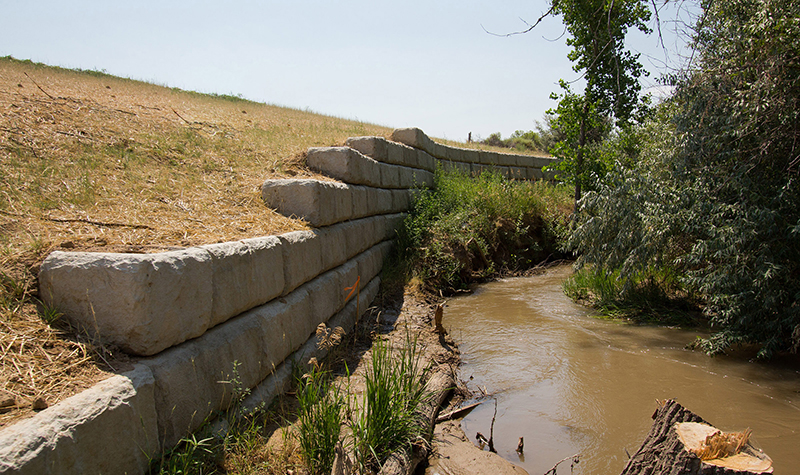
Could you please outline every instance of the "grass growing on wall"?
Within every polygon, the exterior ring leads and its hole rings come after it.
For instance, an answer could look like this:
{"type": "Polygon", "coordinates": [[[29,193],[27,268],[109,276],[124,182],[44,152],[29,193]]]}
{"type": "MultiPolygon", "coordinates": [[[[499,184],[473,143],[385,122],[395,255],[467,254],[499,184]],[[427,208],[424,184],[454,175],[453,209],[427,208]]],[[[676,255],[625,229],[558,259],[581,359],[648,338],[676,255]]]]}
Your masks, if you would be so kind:
{"type": "Polygon", "coordinates": [[[568,188],[543,182],[509,181],[497,172],[485,172],[476,177],[456,171],[446,172],[438,170],[435,175],[436,189],[421,191],[414,197],[410,214],[399,231],[399,255],[407,277],[419,279],[430,289],[454,290],[496,274],[524,270],[550,258],[559,256],[558,244],[572,207],[571,193],[568,188]]]}

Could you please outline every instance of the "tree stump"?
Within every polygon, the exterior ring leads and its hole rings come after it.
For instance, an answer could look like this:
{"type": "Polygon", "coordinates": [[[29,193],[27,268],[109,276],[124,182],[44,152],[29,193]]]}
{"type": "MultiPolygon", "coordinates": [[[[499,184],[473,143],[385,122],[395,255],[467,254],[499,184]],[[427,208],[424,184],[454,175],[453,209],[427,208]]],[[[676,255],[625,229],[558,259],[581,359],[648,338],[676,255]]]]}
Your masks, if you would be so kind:
{"type": "Polygon", "coordinates": [[[737,434],[724,434],[706,422],[699,416],[684,408],[673,399],[658,403],[660,406],[653,415],[654,423],[641,447],[628,461],[621,475],[653,475],[658,474],[681,475],[738,475],[764,473],[772,473],[772,462],[770,458],[747,443],[748,432],[737,434]],[[716,445],[719,441],[720,450],[708,450],[708,444],[716,445]],[[720,454],[717,458],[702,460],[698,453],[704,454],[704,458],[720,454]],[[724,443],[731,440],[735,441],[730,448],[724,443]]]}

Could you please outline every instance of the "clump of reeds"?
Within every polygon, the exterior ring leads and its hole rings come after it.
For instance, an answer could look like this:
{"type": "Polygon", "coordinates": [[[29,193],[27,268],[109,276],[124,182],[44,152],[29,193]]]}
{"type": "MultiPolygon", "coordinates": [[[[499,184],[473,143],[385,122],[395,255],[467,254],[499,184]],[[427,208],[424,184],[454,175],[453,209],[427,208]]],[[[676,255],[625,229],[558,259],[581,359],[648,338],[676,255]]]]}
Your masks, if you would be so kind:
{"type": "Polygon", "coordinates": [[[356,407],[351,421],[353,442],[358,466],[363,472],[377,471],[385,460],[394,452],[421,439],[424,433],[424,426],[416,411],[426,396],[423,381],[424,368],[421,364],[416,341],[409,338],[408,344],[394,353],[391,346],[379,340],[373,345],[371,365],[368,367],[365,378],[366,392],[361,407],[356,407]]]}

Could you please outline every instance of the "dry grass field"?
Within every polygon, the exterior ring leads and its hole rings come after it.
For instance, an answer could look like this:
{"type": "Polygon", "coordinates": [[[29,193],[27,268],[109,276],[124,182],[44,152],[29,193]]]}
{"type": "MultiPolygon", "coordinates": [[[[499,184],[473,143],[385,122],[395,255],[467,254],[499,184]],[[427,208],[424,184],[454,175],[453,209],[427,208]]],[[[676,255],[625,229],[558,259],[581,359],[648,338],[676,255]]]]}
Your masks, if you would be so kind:
{"type": "Polygon", "coordinates": [[[286,218],[265,207],[258,190],[265,178],[276,176],[315,176],[303,166],[303,152],[310,146],[342,145],[348,136],[387,135],[392,129],[347,120],[246,101],[235,97],[202,95],[91,72],[79,72],[0,58],[0,310],[0,426],[31,413],[35,401],[40,407],[53,404],[105,377],[109,371],[124,369],[124,354],[72,331],[54,309],[42,308],[37,298],[38,265],[53,249],[146,252],[274,234],[307,227],[304,222],[286,218]]]}

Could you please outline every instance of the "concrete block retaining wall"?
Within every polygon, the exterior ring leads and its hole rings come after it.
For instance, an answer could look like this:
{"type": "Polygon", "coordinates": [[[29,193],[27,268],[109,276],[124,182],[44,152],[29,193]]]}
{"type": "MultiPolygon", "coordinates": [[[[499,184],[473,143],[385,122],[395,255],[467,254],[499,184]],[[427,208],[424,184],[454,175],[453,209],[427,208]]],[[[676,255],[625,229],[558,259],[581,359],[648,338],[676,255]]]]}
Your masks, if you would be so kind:
{"type": "Polygon", "coordinates": [[[312,148],[307,155],[308,166],[345,183],[315,180],[267,180],[261,190],[267,205],[286,215],[303,218],[315,229],[154,254],[130,254],[53,252],[40,267],[40,295],[47,304],[57,307],[78,327],[139,357],[131,370],[112,377],[29,418],[0,431],[0,473],[143,474],[151,460],[230,405],[238,388],[251,391],[243,403],[247,408],[270,402],[290,385],[293,364],[324,355],[313,334],[320,322],[350,330],[378,292],[380,271],[416,188],[433,187],[433,173],[438,166],[455,167],[470,173],[493,167],[517,178],[543,178],[540,162],[440,146],[416,129],[401,129],[392,137],[402,144],[377,137],[350,138],[346,147],[312,148]],[[360,279],[360,301],[346,300],[348,288],[360,279]]]}

